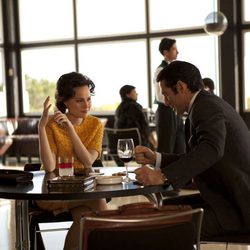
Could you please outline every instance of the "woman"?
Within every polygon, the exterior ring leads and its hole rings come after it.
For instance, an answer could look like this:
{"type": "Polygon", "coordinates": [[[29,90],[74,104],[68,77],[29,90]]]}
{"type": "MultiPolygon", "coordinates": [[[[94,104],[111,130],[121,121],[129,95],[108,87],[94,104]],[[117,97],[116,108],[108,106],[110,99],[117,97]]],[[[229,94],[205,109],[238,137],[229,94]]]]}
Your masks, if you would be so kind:
{"type": "MultiPolygon", "coordinates": [[[[95,160],[100,157],[102,144],[103,132],[103,126],[101,122],[98,118],[88,115],[91,105],[91,96],[94,92],[95,85],[89,78],[79,73],[73,72],[61,76],[57,82],[56,93],[56,108],[58,109],[52,117],[49,116],[49,110],[51,106],[49,97],[46,98],[42,115],[39,124],[39,146],[41,161],[46,172],[51,172],[56,169],[59,157],[64,156],[74,157],[74,168],[90,168],[95,160]]],[[[56,214],[67,211],[72,212],[73,223],[66,237],[64,249],[72,249],[76,248],[78,244],[79,226],[81,214],[84,210],[106,210],[106,200],[96,200],[92,201],[63,201],[59,202],[41,201],[36,202],[42,208],[46,210],[52,211],[56,214]]]]}
{"type": "Polygon", "coordinates": [[[137,127],[139,129],[141,137],[142,143],[142,145],[152,147],[150,148],[155,148],[156,146],[156,142],[153,135],[152,131],[150,131],[149,124],[146,116],[144,112],[143,113],[143,108],[137,101],[138,95],[136,91],[136,87],[135,87],[131,85],[126,85],[122,86],[119,92],[121,97],[121,102],[117,108],[115,112],[115,128],[120,128],[120,129],[137,127]]]}

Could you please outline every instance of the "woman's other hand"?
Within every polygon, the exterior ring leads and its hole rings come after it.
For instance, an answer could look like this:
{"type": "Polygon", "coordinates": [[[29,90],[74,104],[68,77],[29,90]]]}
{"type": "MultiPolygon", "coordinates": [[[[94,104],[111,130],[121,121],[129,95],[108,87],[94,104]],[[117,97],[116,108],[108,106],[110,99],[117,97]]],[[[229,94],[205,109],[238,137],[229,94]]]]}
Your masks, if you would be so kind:
{"type": "Polygon", "coordinates": [[[159,169],[156,170],[149,167],[145,165],[135,170],[136,178],[137,181],[142,184],[146,186],[147,185],[159,185],[164,184],[165,177],[164,176],[159,169]]]}
{"type": "Polygon", "coordinates": [[[69,128],[73,126],[71,122],[68,118],[67,115],[58,110],[54,113],[54,119],[59,125],[63,127],[67,127],[69,128]]]}

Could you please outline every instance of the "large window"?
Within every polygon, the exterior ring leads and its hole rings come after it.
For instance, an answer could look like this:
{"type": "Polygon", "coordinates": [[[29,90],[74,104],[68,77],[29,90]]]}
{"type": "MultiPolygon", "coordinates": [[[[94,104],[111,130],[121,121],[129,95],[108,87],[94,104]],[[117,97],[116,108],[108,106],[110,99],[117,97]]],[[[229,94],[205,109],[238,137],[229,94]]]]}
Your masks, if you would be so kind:
{"type": "Polygon", "coordinates": [[[7,115],[6,98],[6,91],[4,81],[4,77],[3,73],[4,71],[3,64],[4,66],[3,61],[3,52],[1,48],[0,50],[0,107],[1,105],[0,112],[0,117],[3,117],[7,115]]]}
{"type": "Polygon", "coordinates": [[[73,5],[71,0],[19,0],[20,29],[20,36],[21,42],[32,42],[53,40],[62,39],[73,39],[73,5]]]}
{"type": "MultiPolygon", "coordinates": [[[[3,49],[0,47],[0,108],[0,117],[6,116],[7,115],[6,98],[6,90],[4,72],[4,61],[3,57],[4,53],[3,54],[3,49]]],[[[0,15],[0,46],[1,46],[3,46],[3,32],[2,19],[2,15],[0,15]]],[[[0,2],[0,13],[2,13],[2,2],[0,2]]]]}
{"type": "Polygon", "coordinates": [[[215,1],[186,0],[149,0],[150,8],[150,27],[152,31],[167,30],[173,30],[186,28],[203,26],[205,17],[211,12],[216,10],[217,6],[215,5],[215,1]]]}
{"type": "Polygon", "coordinates": [[[250,0],[244,0],[243,3],[243,21],[250,22],[250,0]]]}
{"type": "MultiPolygon", "coordinates": [[[[3,27],[2,18],[2,14],[0,16],[0,44],[4,43],[3,42],[3,27]]],[[[2,13],[2,5],[2,1],[0,1],[0,13],[2,13]]]]}
{"type": "Polygon", "coordinates": [[[79,49],[80,67],[80,71],[92,78],[96,85],[96,95],[93,99],[93,109],[97,111],[114,111],[120,102],[119,89],[126,84],[133,85],[136,87],[138,94],[138,100],[144,107],[148,106],[147,78],[146,65],[146,47],[145,40],[142,41],[139,40],[135,41],[129,41],[95,44],[87,44],[81,45],[79,49]]]}
{"type": "MultiPolygon", "coordinates": [[[[198,67],[200,71],[203,78],[208,77],[212,79],[215,83],[215,93],[219,95],[219,81],[218,58],[218,38],[215,36],[203,35],[197,36],[175,37],[177,46],[179,53],[177,59],[190,62],[198,67]]],[[[155,70],[160,64],[163,58],[158,49],[160,41],[160,39],[153,39],[151,45],[151,50],[152,66],[151,70],[153,76],[155,70]]]]}
{"type": "Polygon", "coordinates": [[[58,78],[63,74],[67,72],[75,71],[74,50],[72,46],[59,46],[55,47],[50,47],[31,49],[23,50],[21,56],[22,56],[23,84],[23,107],[25,113],[36,113],[41,111],[43,102],[47,96],[51,96],[51,100],[53,103],[55,92],[55,84],[58,78]]]}
{"type": "Polygon", "coordinates": [[[246,32],[244,35],[244,47],[245,49],[243,54],[244,54],[244,91],[244,100],[245,98],[244,106],[244,110],[246,111],[250,111],[250,75],[249,71],[250,57],[250,32],[246,32]]]}
{"type": "MultiPolygon", "coordinates": [[[[248,67],[249,69],[250,59],[250,32],[249,28],[243,32],[243,49],[244,47],[243,55],[244,75],[243,77],[244,81],[244,111],[250,112],[250,73],[248,67]]],[[[248,23],[250,23],[250,0],[244,0],[243,5],[243,22],[247,24],[248,23]]]]}
{"type": "Polygon", "coordinates": [[[79,37],[92,37],[112,35],[126,34],[137,33],[145,33],[146,26],[145,23],[145,0],[83,0],[77,0],[77,19],[78,33],[79,37]]]}
{"type": "Polygon", "coordinates": [[[217,39],[207,35],[202,29],[205,17],[212,11],[216,10],[215,1],[207,0],[193,0],[189,1],[181,0],[172,1],[167,0],[77,0],[19,0],[19,17],[21,46],[23,109],[24,113],[41,113],[43,100],[47,95],[54,96],[55,82],[61,74],[73,71],[78,71],[90,77],[96,85],[96,94],[93,98],[93,112],[113,112],[120,102],[119,89],[126,84],[134,85],[138,93],[138,102],[146,108],[152,105],[154,98],[152,84],[153,72],[163,59],[158,50],[158,45],[161,38],[168,35],[167,31],[171,30],[172,36],[177,39],[177,43],[180,53],[178,59],[189,61],[197,65],[204,76],[212,78],[216,83],[216,93],[219,94],[217,43],[217,39]],[[196,9],[196,15],[186,9],[196,9]],[[181,30],[182,34],[177,33],[181,30]]]}

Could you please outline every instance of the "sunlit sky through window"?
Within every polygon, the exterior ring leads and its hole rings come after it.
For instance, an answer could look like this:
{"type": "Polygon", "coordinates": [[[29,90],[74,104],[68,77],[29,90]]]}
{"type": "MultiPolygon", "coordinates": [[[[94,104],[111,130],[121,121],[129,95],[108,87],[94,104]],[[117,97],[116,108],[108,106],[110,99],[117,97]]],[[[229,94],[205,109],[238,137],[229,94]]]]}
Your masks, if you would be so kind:
{"type": "MultiPolygon", "coordinates": [[[[96,85],[96,94],[93,98],[93,103],[99,110],[112,109],[120,102],[119,89],[125,84],[130,84],[135,86],[139,95],[138,100],[144,107],[148,107],[148,86],[146,44],[146,39],[96,43],[85,43],[79,46],[79,71],[92,79],[96,85]]],[[[77,10],[78,32],[79,38],[112,35],[140,34],[145,32],[146,25],[145,18],[145,0],[140,0],[76,0],[77,10]]],[[[73,13],[72,0],[20,0],[20,10],[21,38],[22,42],[49,41],[73,38],[73,13]]],[[[215,1],[209,1],[191,0],[186,8],[179,8],[178,6],[187,4],[185,0],[149,0],[151,21],[150,30],[161,30],[190,26],[201,27],[208,12],[216,10],[215,1]],[[195,15],[187,10],[193,6],[200,11],[195,15]],[[178,16],[174,10],[164,14],[170,5],[173,10],[178,8],[178,16]]],[[[38,80],[45,79],[55,82],[61,75],[75,70],[74,47],[70,45],[65,46],[25,49],[22,52],[23,83],[25,74],[38,80]]],[[[192,62],[199,67],[203,75],[212,78],[218,86],[216,58],[217,58],[217,40],[213,37],[205,35],[194,37],[175,37],[180,54],[178,59],[192,62]],[[207,67],[208,61],[211,67],[207,67]]],[[[157,48],[161,38],[151,39],[151,71],[152,79],[154,71],[163,59],[157,48]]]]}
{"type": "MultiPolygon", "coordinates": [[[[138,102],[147,107],[151,105],[148,98],[149,90],[147,86],[151,85],[151,100],[154,101],[154,91],[152,80],[156,67],[160,64],[163,58],[158,49],[161,37],[152,36],[156,32],[162,32],[183,29],[202,28],[207,15],[217,10],[217,0],[148,0],[149,8],[149,34],[150,38],[149,43],[151,64],[149,69],[147,65],[147,38],[122,40],[112,39],[113,36],[121,36],[146,35],[146,29],[145,0],[76,0],[76,13],[77,33],[76,42],[78,50],[78,57],[79,71],[92,79],[96,85],[96,94],[93,98],[93,111],[113,111],[120,101],[119,90],[124,84],[130,84],[136,87],[138,94],[138,102]],[[96,42],[101,37],[110,37],[108,42],[102,41],[96,42]],[[150,69],[151,78],[150,83],[148,77],[150,69]],[[89,43],[83,39],[92,39],[89,43]]],[[[31,99],[25,80],[25,75],[40,83],[44,80],[55,83],[61,75],[76,70],[74,26],[73,0],[18,0],[20,24],[20,42],[26,44],[21,51],[22,74],[24,110],[28,112],[31,99]],[[48,42],[60,42],[61,45],[49,46],[48,42]],[[44,47],[40,45],[36,47],[37,42],[47,44],[44,47]]],[[[188,61],[196,65],[200,69],[202,77],[209,77],[214,80],[216,89],[215,93],[220,95],[220,86],[218,58],[218,37],[205,34],[178,36],[171,37],[177,40],[177,45],[179,52],[178,59],[188,61]]],[[[245,101],[244,105],[246,109],[250,109],[250,76],[245,65],[244,76],[245,86],[244,91],[245,101]]],[[[243,35],[244,44],[244,64],[249,66],[250,58],[250,34],[246,31],[243,35]]],[[[243,21],[250,22],[250,0],[243,0],[243,21]]],[[[2,85],[1,110],[0,116],[6,115],[6,87],[2,85]]],[[[5,79],[3,67],[0,73],[1,85],[5,79]]],[[[0,62],[3,66],[3,51],[0,51],[0,62]]],[[[3,41],[1,28],[0,43],[3,41]]]]}

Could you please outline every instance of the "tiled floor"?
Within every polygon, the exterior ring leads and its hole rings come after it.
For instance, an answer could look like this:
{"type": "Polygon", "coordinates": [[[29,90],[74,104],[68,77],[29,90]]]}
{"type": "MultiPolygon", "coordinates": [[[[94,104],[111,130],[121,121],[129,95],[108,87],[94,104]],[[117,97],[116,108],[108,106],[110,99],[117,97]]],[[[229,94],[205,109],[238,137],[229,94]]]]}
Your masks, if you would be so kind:
{"type": "MultiPolygon", "coordinates": [[[[13,200],[0,199],[0,250],[15,250],[15,204],[13,200]]],[[[54,232],[44,233],[43,236],[46,248],[46,250],[59,250],[63,249],[64,240],[66,233],[65,231],[63,232],[54,232]]],[[[202,244],[201,250],[223,250],[227,249],[230,250],[250,250],[250,246],[229,245],[226,249],[226,244],[202,244]]],[[[133,197],[113,198],[111,202],[108,205],[110,209],[115,209],[118,205],[123,204],[134,202],[144,201],[147,199],[142,196],[137,196],[133,197]]],[[[55,227],[55,224],[50,226],[55,227]]],[[[46,224],[46,228],[49,226],[46,224]]],[[[16,168],[21,168],[17,167],[13,167],[16,168]]]]}

